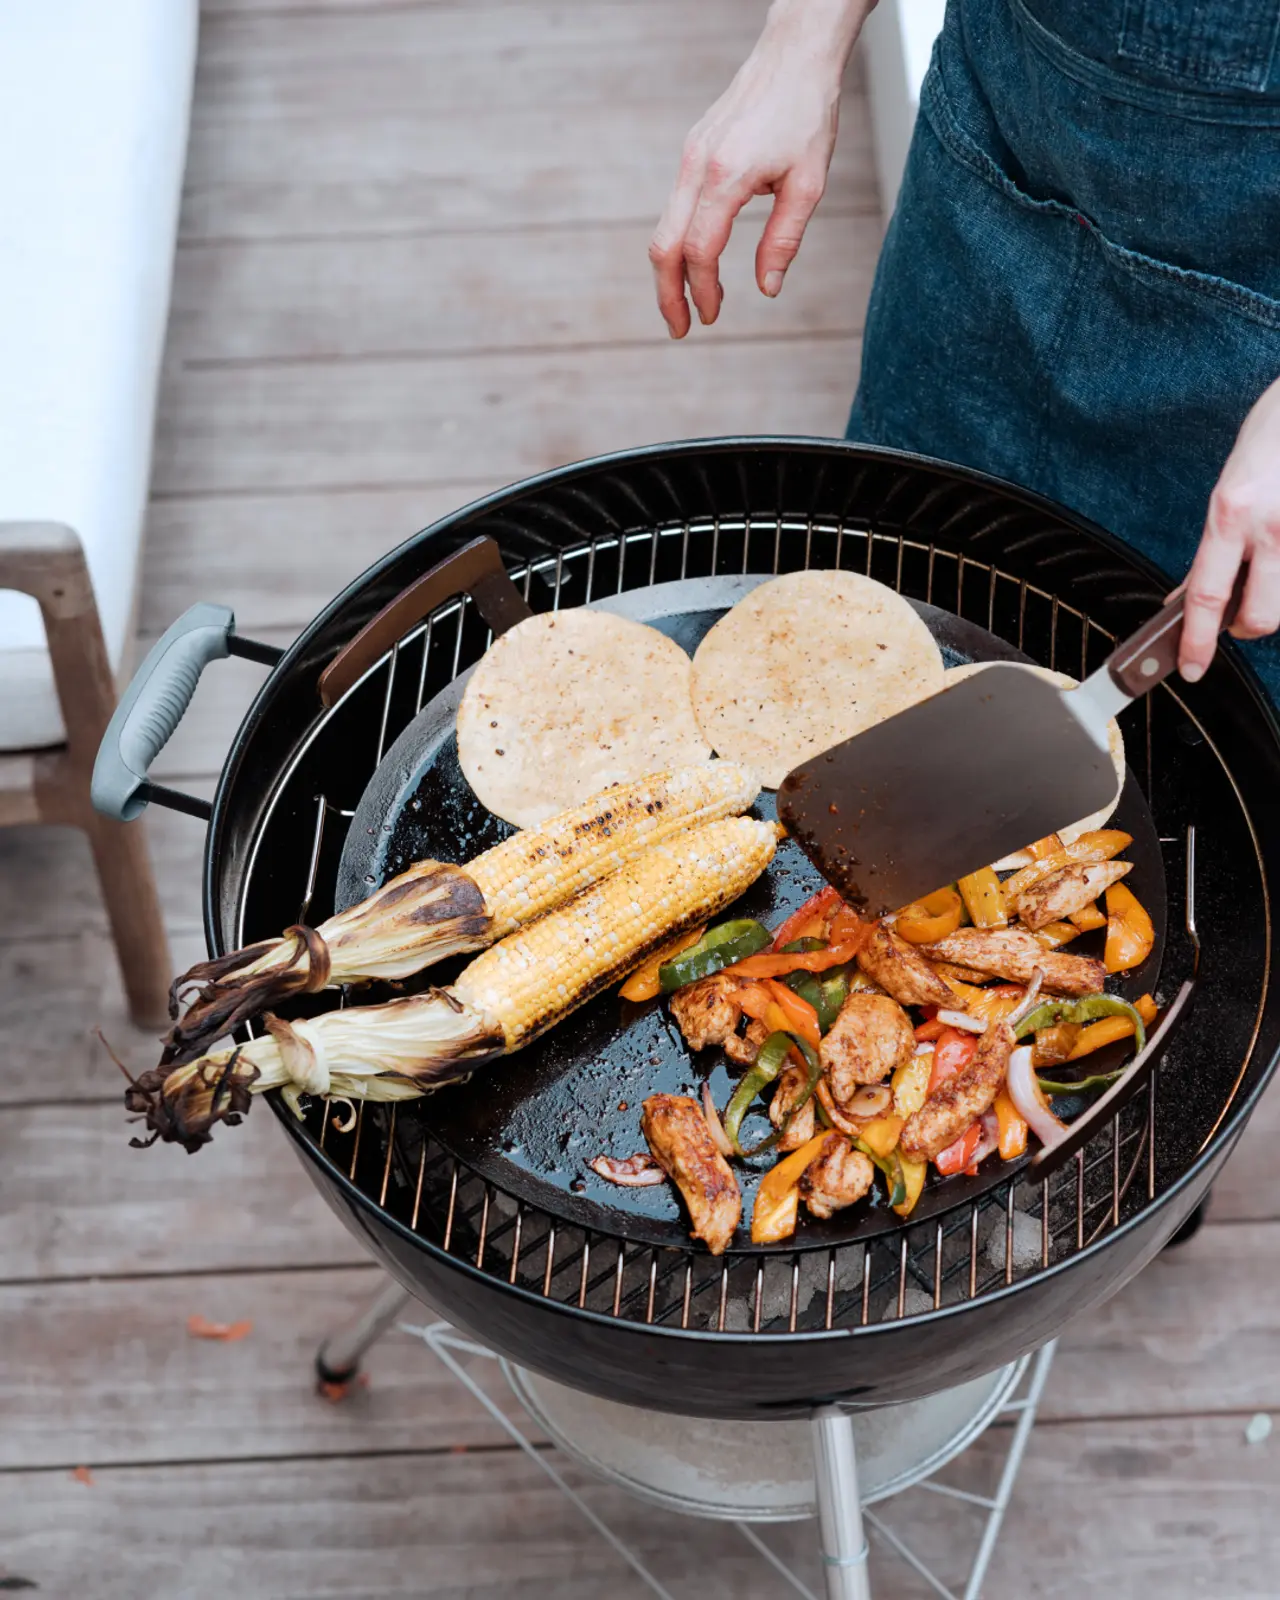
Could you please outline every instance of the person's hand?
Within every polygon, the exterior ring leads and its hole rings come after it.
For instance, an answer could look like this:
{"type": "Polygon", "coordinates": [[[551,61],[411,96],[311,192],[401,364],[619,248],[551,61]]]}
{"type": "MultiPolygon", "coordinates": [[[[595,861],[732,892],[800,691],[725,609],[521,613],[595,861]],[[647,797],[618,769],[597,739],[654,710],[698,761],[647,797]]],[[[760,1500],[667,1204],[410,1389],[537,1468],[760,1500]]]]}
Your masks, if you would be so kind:
{"type": "Polygon", "coordinates": [[[685,336],[692,323],[684,283],[704,325],[716,321],[723,297],[718,265],[738,212],[755,195],[772,193],[777,197],[756,254],[756,279],[762,293],[776,297],[824,188],[836,138],[840,79],[860,26],[876,0],[775,0],[760,40],[730,87],[686,137],[678,176],[649,247],[659,307],[673,339],[685,336]]]}
{"type": "Polygon", "coordinates": [[[1280,629],[1280,379],[1263,394],[1246,419],[1210,499],[1205,529],[1186,582],[1187,602],[1178,664],[1184,679],[1197,682],[1212,661],[1224,613],[1242,563],[1250,567],[1243,598],[1230,632],[1238,639],[1257,639],[1280,629]]]}

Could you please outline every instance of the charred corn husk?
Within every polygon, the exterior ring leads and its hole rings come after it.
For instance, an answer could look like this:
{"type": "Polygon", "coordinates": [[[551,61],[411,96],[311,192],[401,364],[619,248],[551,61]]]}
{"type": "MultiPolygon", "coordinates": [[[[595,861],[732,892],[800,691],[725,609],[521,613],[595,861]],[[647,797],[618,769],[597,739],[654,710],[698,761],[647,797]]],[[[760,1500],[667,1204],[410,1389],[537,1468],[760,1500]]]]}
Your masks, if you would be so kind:
{"type": "Polygon", "coordinates": [[[717,915],[762,874],[776,850],[777,825],[739,816],[708,823],[653,846],[569,902],[514,932],[470,963],[452,986],[370,1007],[351,1007],[290,1024],[269,1016],[267,1034],[236,1050],[219,1051],[187,1064],[165,1064],[132,1082],[125,1096],[129,1110],[143,1114],[153,1136],[198,1149],[218,1121],[238,1122],[252,1094],[279,1087],[295,1105],[302,1094],[387,1100],[412,1098],[467,1074],[481,1061],[519,1049],[619,978],[675,933],[717,915]]]}
{"type": "Polygon", "coordinates": [[[193,967],[174,982],[169,1000],[174,1023],[166,1039],[164,1064],[190,1062],[242,1023],[295,995],[370,979],[400,980],[452,955],[483,948],[566,901],[653,845],[685,829],[747,810],[759,791],[751,771],[733,762],[712,762],[678,769],[606,791],[534,829],[520,832],[461,867],[433,861],[417,862],[358,905],[328,919],[315,930],[295,925],[282,936],[193,967]]]}

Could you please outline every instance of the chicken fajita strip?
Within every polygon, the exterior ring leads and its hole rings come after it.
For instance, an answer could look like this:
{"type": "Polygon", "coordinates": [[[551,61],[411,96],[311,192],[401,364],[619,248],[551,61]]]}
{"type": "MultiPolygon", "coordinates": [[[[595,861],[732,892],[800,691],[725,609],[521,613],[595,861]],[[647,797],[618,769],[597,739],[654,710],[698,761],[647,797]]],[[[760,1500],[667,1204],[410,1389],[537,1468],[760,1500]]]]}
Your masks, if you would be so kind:
{"type": "Polygon", "coordinates": [[[1038,968],[1042,973],[1045,992],[1066,996],[1084,996],[1102,991],[1106,975],[1103,961],[1047,949],[1034,933],[1018,929],[980,929],[967,926],[930,945],[919,947],[928,958],[964,966],[1005,980],[1026,984],[1031,982],[1038,968]]]}
{"type": "Polygon", "coordinates": [[[908,1119],[902,1131],[899,1147],[903,1155],[913,1160],[933,1159],[955,1141],[971,1124],[991,1107],[1006,1076],[1010,1054],[1015,1044],[1014,1034],[1005,1022],[989,1024],[970,1062],[930,1094],[922,1107],[908,1119]]]}
{"type": "Polygon", "coordinates": [[[733,1172],[713,1142],[698,1102],[687,1096],[656,1094],[644,1100],[641,1127],[653,1157],[678,1187],[690,1215],[692,1237],[703,1239],[712,1255],[721,1255],[731,1240],[741,1216],[742,1198],[733,1172]]]}

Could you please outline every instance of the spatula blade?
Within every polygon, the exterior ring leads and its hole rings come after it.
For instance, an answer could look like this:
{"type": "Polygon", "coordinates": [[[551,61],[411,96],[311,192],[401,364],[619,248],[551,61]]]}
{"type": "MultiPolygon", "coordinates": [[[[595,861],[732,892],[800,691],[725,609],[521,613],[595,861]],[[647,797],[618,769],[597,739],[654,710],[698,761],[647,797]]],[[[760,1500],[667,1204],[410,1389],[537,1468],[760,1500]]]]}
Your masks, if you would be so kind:
{"type": "Polygon", "coordinates": [[[1107,805],[1116,795],[1116,775],[1101,726],[1095,738],[1055,685],[1020,666],[995,664],[804,763],[785,778],[777,793],[779,817],[812,861],[849,902],[873,917],[895,910],[1107,805]]]}

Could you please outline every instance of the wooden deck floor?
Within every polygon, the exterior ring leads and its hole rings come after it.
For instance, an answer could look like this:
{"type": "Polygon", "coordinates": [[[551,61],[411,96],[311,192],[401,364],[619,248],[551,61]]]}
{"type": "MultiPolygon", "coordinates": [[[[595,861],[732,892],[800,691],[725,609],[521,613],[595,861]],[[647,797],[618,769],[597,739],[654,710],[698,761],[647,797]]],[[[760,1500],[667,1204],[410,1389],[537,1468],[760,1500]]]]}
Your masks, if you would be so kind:
{"type": "MultiPolygon", "coordinates": [[[[614,446],[734,430],[839,433],[850,396],[880,221],[862,91],[851,84],[829,196],[781,301],[764,303],[750,285],[751,214],[731,254],[724,326],[672,347],[652,309],[645,247],[686,127],[732,76],[764,7],[735,0],[207,0],[157,447],[140,619],[143,646],[195,599],[226,601],[252,637],[285,642],[343,582],[404,536],[492,485],[614,446]]],[[[281,1600],[298,1597],[566,1600],[640,1596],[636,1580],[417,1342],[395,1333],[369,1359],[370,1385],[336,1407],[311,1394],[311,1355],[324,1331],[375,1289],[379,1275],[323,1206],[264,1114],[197,1157],[127,1149],[116,1075],[89,1032],[96,1023],[141,1067],[154,1045],[129,1029],[83,841],[55,829],[0,831],[0,1584],[63,1600],[281,1600]],[[188,1315],[253,1321],[252,1335],[229,1345],[187,1338],[188,1315]]],[[[1280,1443],[1245,1444],[1249,1416],[1280,1408],[1280,1181],[1273,1156],[1280,1102],[1271,1097],[1219,1185],[1211,1226],[1066,1335],[987,1587],[989,1600],[1107,1594],[1111,1600],[1240,1600],[1280,1593],[1280,1443]]],[[[587,1486],[591,1502],[640,1545],[681,1596],[761,1598],[784,1588],[731,1530],[691,1523],[673,1527],[611,1490],[587,1486]]],[[[167,781],[206,794],[260,670],[237,661],[213,669],[159,767],[167,781]]],[[[159,811],[149,825],[177,960],[198,953],[200,825],[159,811]]],[[[972,1528],[964,1506],[933,1501],[903,1509],[902,1522],[954,1576],[972,1528]]],[[[929,1591],[878,1550],[877,1596],[915,1600],[929,1591]]],[[[809,1530],[771,1535],[816,1585],[809,1530]]],[[[956,1482],[984,1483],[991,1440],[959,1467],[956,1482]]]]}

